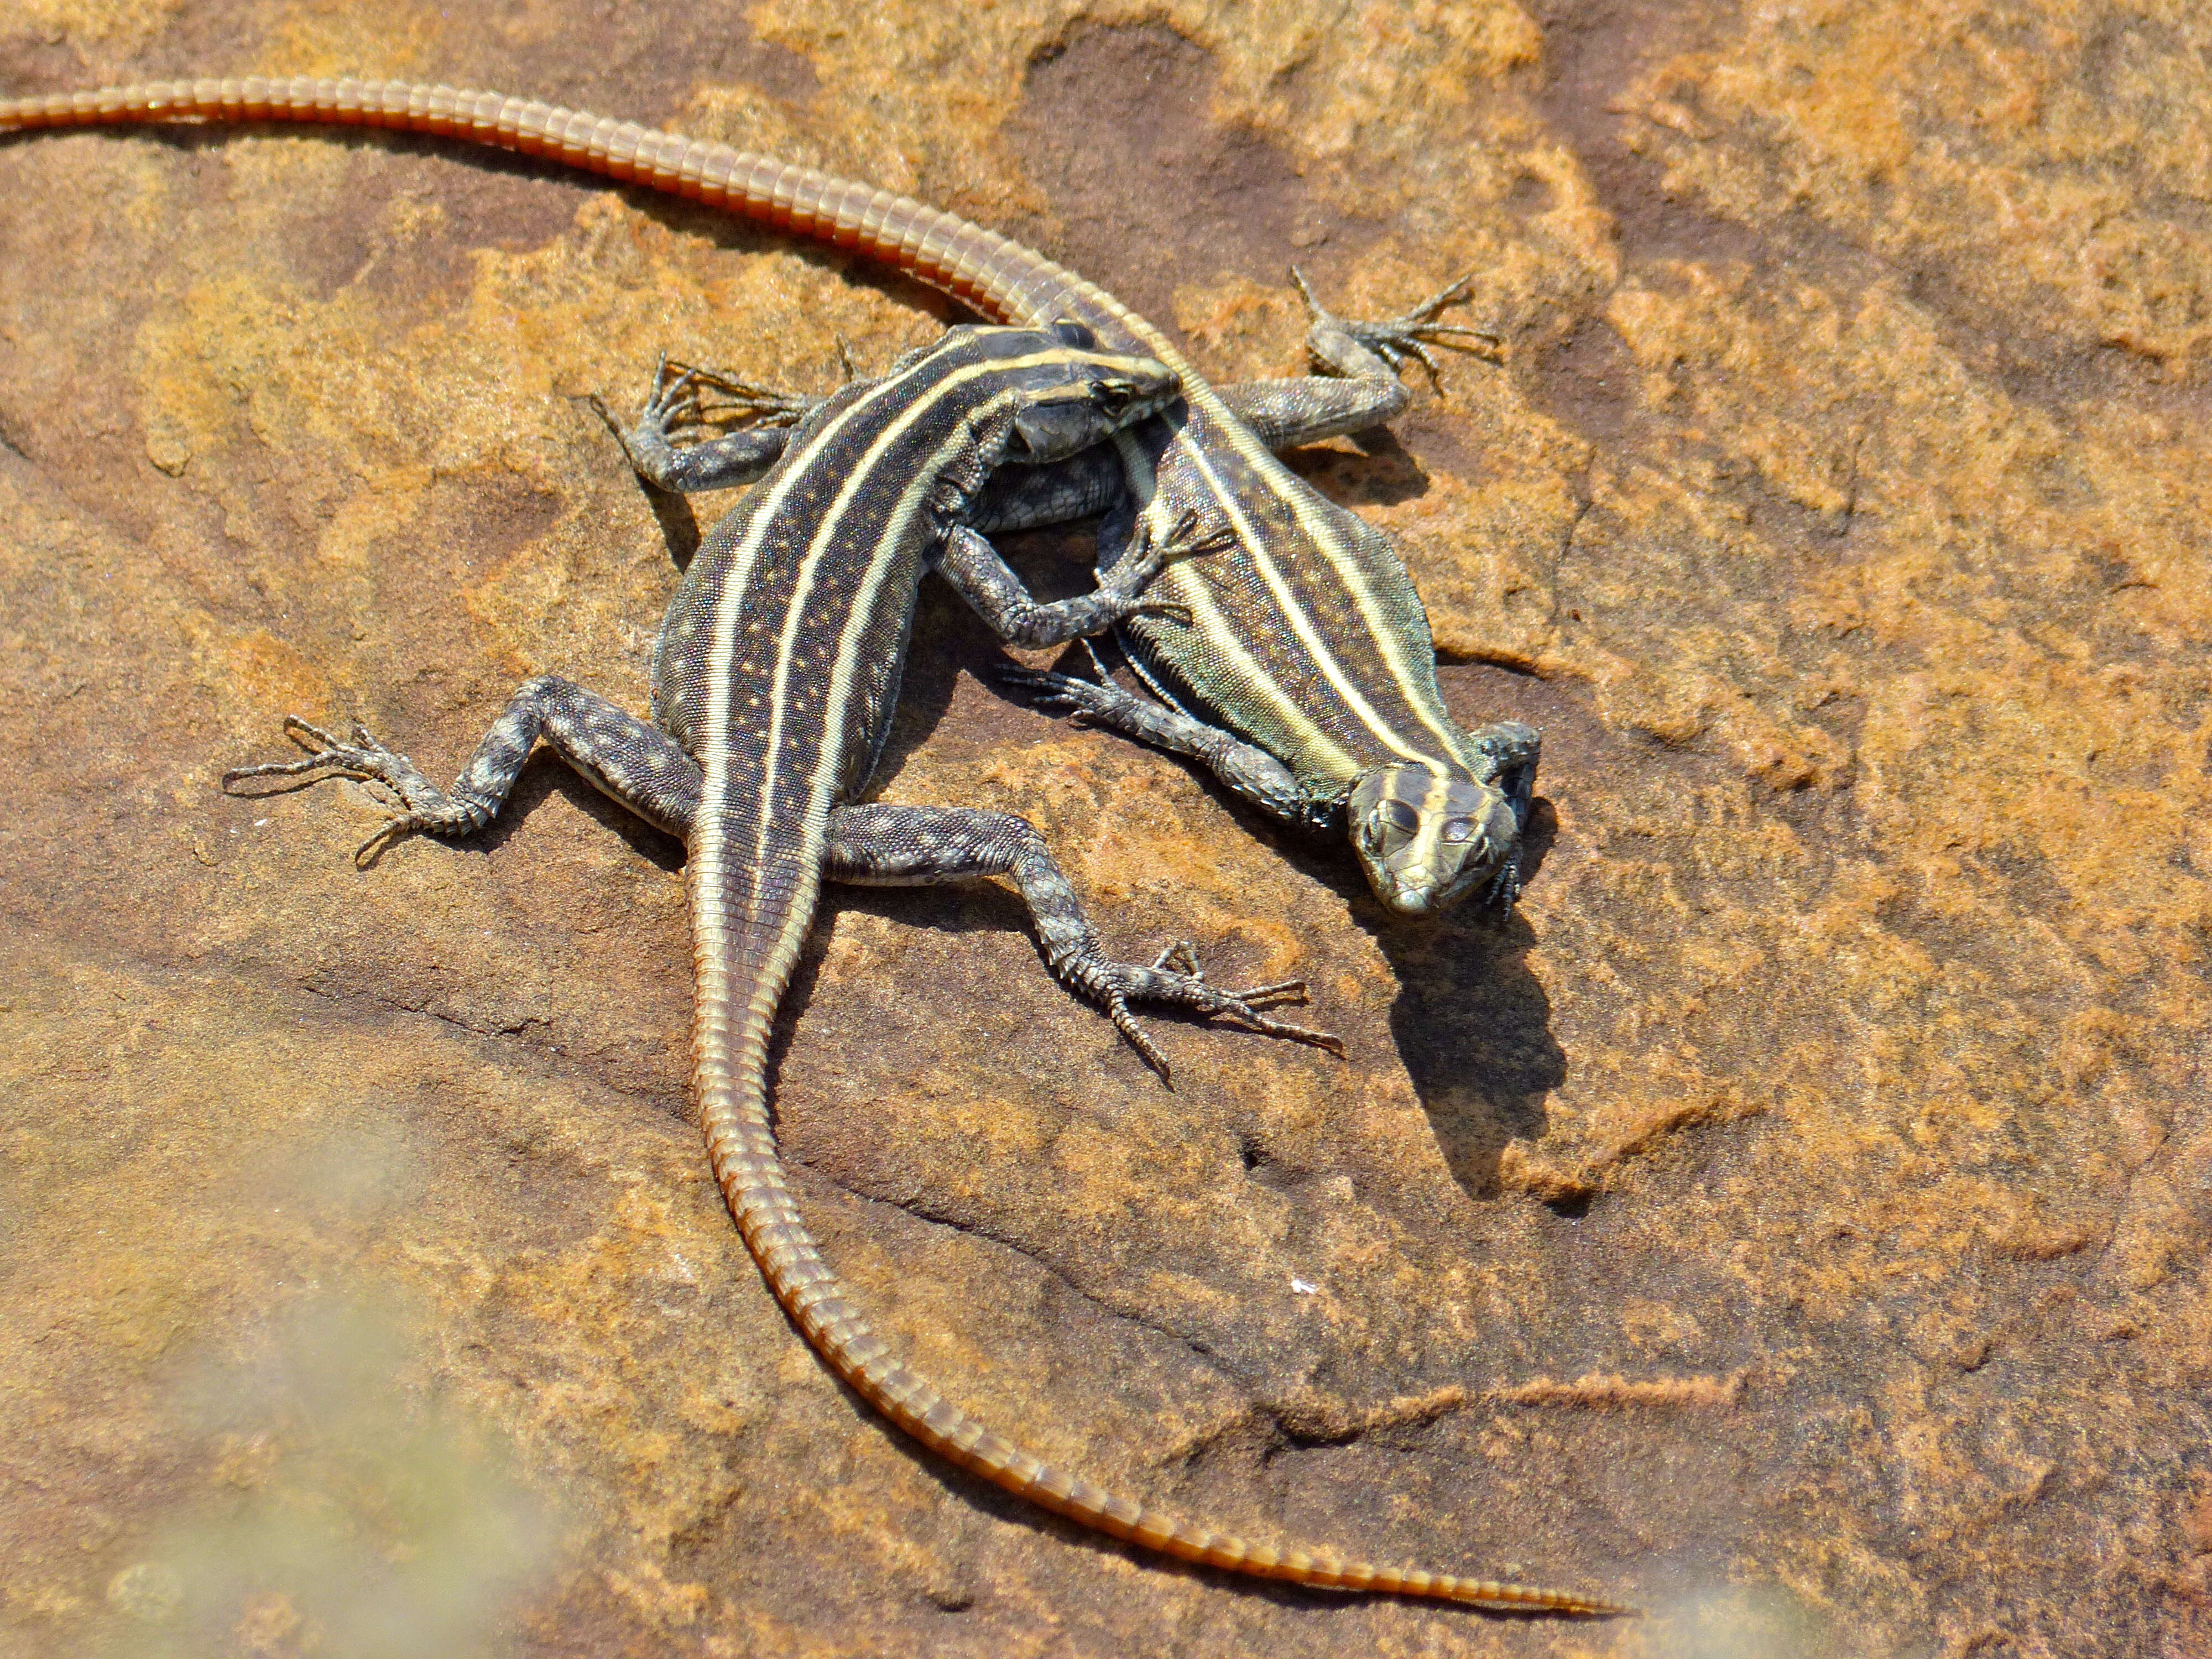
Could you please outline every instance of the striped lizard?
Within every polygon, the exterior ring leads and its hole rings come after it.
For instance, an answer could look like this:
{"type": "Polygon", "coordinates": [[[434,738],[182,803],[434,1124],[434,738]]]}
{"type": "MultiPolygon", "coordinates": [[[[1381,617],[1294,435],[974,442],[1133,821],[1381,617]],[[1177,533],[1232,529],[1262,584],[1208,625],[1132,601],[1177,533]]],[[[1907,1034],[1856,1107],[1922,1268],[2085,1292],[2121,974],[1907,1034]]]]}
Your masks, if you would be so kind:
{"type": "Polygon", "coordinates": [[[1199,761],[1235,793],[1278,818],[1310,829],[1346,830],[1371,890],[1392,913],[1431,916],[1477,891],[1509,908],[1521,886],[1520,853],[1540,748],[1537,732],[1516,721],[1462,730],[1443,708],[1425,613],[1389,537],[1306,485],[1273,451],[1381,424],[1407,401],[1395,367],[1426,355],[1424,340],[1483,336],[1435,320],[1465,280],[1389,323],[1349,323],[1327,313],[1297,279],[1314,322],[1307,344],[1327,375],[1217,387],[1208,385],[1165,335],[1103,289],[1003,235],[908,198],[720,144],[493,93],[403,82],[254,78],[151,83],[0,101],[0,130],[193,119],[362,125],[437,133],[509,149],[714,204],[866,254],[944,291],[994,320],[1037,328],[1073,319],[1117,349],[1146,354],[1180,375],[1182,398],[1158,416],[1115,434],[1114,450],[1000,489],[978,509],[979,527],[1005,529],[1104,511],[1098,562],[1107,569],[1141,536],[1163,543],[1186,516],[1236,532],[1233,549],[1164,569],[1161,592],[1182,609],[1134,617],[1118,631],[1129,659],[1159,701],[1063,675],[1009,670],[1006,678],[1092,721],[1199,761]]]}
{"type": "MultiPolygon", "coordinates": [[[[794,1204],[773,1134],[764,1075],[769,1032],[825,879],[861,884],[920,884],[1011,875],[1029,909],[1048,966],[1073,991],[1099,1006],[1155,1066],[1162,1063],[1129,1012],[1131,1001],[1163,1002],[1267,1034],[1336,1048],[1334,1040],[1260,1012],[1304,994],[1295,981],[1230,994],[1206,983],[1182,944],[1146,967],[1109,959],[1035,828],[1010,813],[859,802],[890,726],[921,572],[934,568],[1009,641],[1041,647],[1177,606],[1143,592],[1176,556],[1209,552],[1205,542],[1139,540],[1090,596],[1038,605],[963,515],[1001,459],[1046,465],[1146,416],[1175,394],[1176,376],[1158,363],[1100,352],[1089,330],[1071,321],[1048,332],[966,326],[910,355],[881,381],[850,383],[756,455],[775,454],[754,490],[704,538],[672,599],[655,647],[653,720],[643,721],[567,680],[544,675],[520,688],[450,790],[357,727],[348,743],[294,717],[285,726],[311,751],[302,759],[234,769],[224,784],[328,771],[376,781],[397,793],[406,811],[381,830],[465,836],[485,826],[506,800],[538,737],[607,795],[685,842],[696,977],[694,1084],[715,1180],[775,1294],[810,1343],[863,1399],[938,1453],[1017,1493],[1109,1534],[1223,1568],[1331,1587],[1407,1592],[1503,1607],[1606,1613],[1607,1605],[1565,1591],[1346,1561],[1329,1553],[1264,1547],[1162,1514],[1042,1462],[968,1414],[890,1354],[821,1255],[794,1204]]],[[[664,369],[627,444],[640,453],[664,447],[687,409],[692,376],[664,369]]]]}
{"type": "MultiPolygon", "coordinates": [[[[1029,908],[1049,967],[1164,1071],[1127,1005],[1158,1001],[1273,1035],[1334,1047],[1334,1041],[1261,1012],[1304,994],[1295,981],[1228,994],[1206,983],[1181,945],[1146,968],[1109,959],[1035,829],[1009,814],[858,802],[887,733],[921,573],[938,568],[1006,638],[1031,647],[1155,621],[1191,628],[1218,598],[1172,580],[1193,567],[1243,554],[1272,523],[1235,515],[1202,536],[1196,507],[1160,519],[1164,483],[1123,525],[1096,593],[1046,606],[1033,603],[977,527],[980,492],[1002,459],[1049,469],[1098,441],[1157,428],[1169,438],[1143,454],[1164,478],[1195,385],[1174,362],[1117,349],[1139,328],[1097,329],[1074,315],[1040,330],[965,328],[814,405],[795,426],[734,434],[695,475],[669,436],[688,411],[696,377],[661,374],[625,448],[678,488],[725,484],[767,468],[757,489],[702,541],[671,605],[655,649],[652,723],[552,675],[523,685],[449,791],[356,726],[348,743],[295,718],[285,722],[307,757],[228,772],[224,784],[328,771],[375,780],[397,793],[406,811],[382,830],[470,834],[499,811],[539,737],[604,793],[686,842],[696,985],[693,1080],[715,1178],[772,1290],[807,1340],[855,1391],[902,1428],[961,1467],[1086,1526],[1148,1548],[1232,1571],[1344,1590],[1392,1592],[1504,1609],[1608,1615],[1629,1610],[1573,1591],[1346,1560],[1332,1552],[1254,1544],[1120,1497],[1035,1457],[977,1421],[890,1355],[820,1254],[790,1194],[773,1136],[764,1074],[769,1033],[824,879],[899,885],[1011,875],[1029,908]]],[[[375,118],[352,83],[240,83],[118,94],[115,109],[61,100],[0,104],[0,129],[118,116],[318,111],[318,118],[375,118]]],[[[983,254],[954,246],[959,221],[894,224],[878,212],[878,233],[937,252],[946,270],[1008,267],[1014,288],[1057,269],[982,231],[983,254]]],[[[417,90],[414,125],[465,131],[479,107],[495,132],[508,102],[417,90]]],[[[1515,807],[1496,784],[1430,770],[1417,806],[1433,813],[1446,784],[1487,790],[1518,830],[1515,807]]],[[[631,128],[623,167],[634,168],[652,136],[631,128]]],[[[1080,283],[1065,311],[1114,304],[1080,283]]],[[[1410,802],[1388,785],[1370,792],[1383,805],[1410,802]]],[[[1466,844],[1432,824],[1432,849],[1466,844]]],[[[990,307],[1017,317],[1036,301],[990,307]]]]}

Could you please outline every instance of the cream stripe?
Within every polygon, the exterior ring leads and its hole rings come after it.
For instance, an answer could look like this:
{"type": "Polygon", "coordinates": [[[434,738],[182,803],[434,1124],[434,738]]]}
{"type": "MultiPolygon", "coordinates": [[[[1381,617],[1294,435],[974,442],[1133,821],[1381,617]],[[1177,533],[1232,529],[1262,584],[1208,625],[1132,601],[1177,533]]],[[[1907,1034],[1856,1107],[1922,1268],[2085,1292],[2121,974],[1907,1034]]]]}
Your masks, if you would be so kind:
{"type": "MultiPolygon", "coordinates": [[[[876,599],[894,563],[882,550],[895,546],[928,494],[928,485],[969,437],[964,431],[950,434],[902,496],[878,541],[868,578],[848,611],[830,681],[830,696],[825,705],[816,771],[810,781],[810,811],[805,821],[799,890],[818,886],[826,831],[826,815],[815,815],[811,807],[826,797],[842,756],[838,740],[854,678],[855,662],[861,643],[868,635],[876,599]]],[[[811,921],[811,904],[794,903],[787,908],[784,927],[757,972],[751,1010],[760,1018],[772,1017],[775,997],[770,991],[797,957],[811,921]]],[[[789,656],[787,649],[779,668],[763,793],[765,800],[772,791],[779,758],[779,732],[789,656]]],[[[763,812],[763,841],[757,843],[753,870],[760,868],[769,814],[763,812]]],[[[805,568],[809,589],[817,552],[811,547],[805,568]]],[[[803,593],[795,591],[792,615],[801,615],[803,593]]],[[[787,647],[798,629],[795,625],[786,632],[787,647]]]]}
{"type": "MultiPolygon", "coordinates": [[[[733,550],[715,599],[715,629],[708,660],[708,691],[705,716],[708,733],[718,733],[727,726],[730,702],[730,676],[734,656],[738,619],[744,608],[742,602],[763,539],[777,520],[781,505],[796,486],[808,460],[879,401],[902,388],[902,380],[888,379],[870,388],[830,421],[796,457],[787,454],[780,464],[779,473],[751,504],[744,538],[733,550]]],[[[714,793],[723,760],[721,744],[709,743],[703,803],[718,799],[714,793]]]]}
{"type": "MultiPolygon", "coordinates": [[[[1178,374],[1186,401],[1204,408],[1276,499],[1288,505],[1299,525],[1330,565],[1357,607],[1405,701],[1443,745],[1447,760],[1458,761],[1462,739],[1413,675],[1394,621],[1383,613],[1363,571],[1317,510],[1320,499],[1297,481],[1156,327],[1089,282],[1075,278],[1070,287],[1118,319],[1154,357],[1178,374]]],[[[1352,708],[1387,745],[1410,760],[1436,761],[1404,739],[1365,702],[1319,637],[1276,564],[1211,467],[1200,444],[1183,442],[1181,446],[1195,462],[1214,500],[1235,525],[1264,580],[1300,639],[1352,708]]],[[[1193,580],[1175,582],[1174,596],[1199,609],[1194,595],[1204,584],[1193,580]]],[[[1224,625],[1213,638],[1217,645],[1235,636],[1224,625]]]]}
{"type": "MultiPolygon", "coordinates": [[[[1266,479],[1275,499],[1287,502],[1302,529],[1327,557],[1350,591],[1403,697],[1429,730],[1444,744],[1446,757],[1457,760],[1461,737],[1424,692],[1405,652],[1402,635],[1382,613],[1364,573],[1339,538],[1336,526],[1326,521],[1322,509],[1330,504],[1290,474],[1248,425],[1231,412],[1210,386],[1200,385],[1197,400],[1206,404],[1257,475],[1266,479]],[[1295,487],[1286,489],[1280,486],[1285,480],[1295,487]]],[[[1200,445],[1190,447],[1214,482],[1200,445]]],[[[1433,660],[1422,665],[1429,680],[1433,681],[1433,660]]],[[[1286,607],[1295,617],[1300,614],[1295,607],[1286,607]]],[[[1271,573],[1271,585],[1279,579],[1271,573]]]]}
{"type": "MultiPolygon", "coordinates": [[[[780,639],[761,788],[764,804],[771,800],[780,769],[781,732],[792,656],[807,620],[806,602],[819,562],[886,448],[937,403],[981,374],[1067,361],[1077,354],[1063,348],[1014,358],[995,357],[963,366],[911,402],[869,447],[826,513],[804,556],[780,639]]],[[[890,377],[856,399],[799,452],[784,458],[779,477],[755,509],[745,538],[732,557],[735,585],[726,574],[718,599],[717,627],[710,661],[706,727],[711,735],[727,730],[733,688],[731,683],[740,602],[767,529],[792,489],[825,447],[842,436],[857,417],[889,393],[912,393],[911,376],[890,377]]],[[[727,884],[721,818],[728,785],[726,744],[709,742],[694,857],[700,865],[696,924],[721,945],[725,937],[720,911],[727,884]]],[[[787,909],[785,926],[756,974],[752,1002],[756,1012],[770,1010],[779,976],[803,945],[805,904],[787,909]]],[[[842,666],[833,674],[830,703],[825,709],[816,788],[837,763],[836,732],[848,700],[850,669],[842,666]]],[[[955,433],[927,468],[915,473],[895,512],[894,521],[903,527],[966,434],[955,433]]],[[[856,638],[866,634],[866,613],[889,562],[878,556],[887,541],[879,537],[870,582],[848,617],[856,638]]],[[[804,880],[817,879],[826,823],[811,812],[803,825],[804,880]]],[[[726,995],[726,949],[710,951],[700,971],[717,994],[726,995]]],[[[771,815],[764,810],[750,868],[760,867],[771,815]]],[[[841,661],[848,660],[852,647],[841,639],[841,661]]],[[[1094,361],[1116,361],[1096,353],[1082,355],[1094,361]]]]}
{"type": "MultiPolygon", "coordinates": [[[[1194,628],[1216,653],[1231,661],[1251,687],[1269,700],[1279,721],[1299,734],[1301,763],[1309,754],[1327,758],[1334,773],[1348,781],[1364,769],[1359,762],[1324,731],[1294,696],[1274,678],[1266,665],[1249,651],[1205,583],[1194,580],[1174,582],[1170,592],[1192,610],[1194,628]]],[[[1148,513],[1156,489],[1150,462],[1136,451],[1137,440],[1117,434],[1115,443],[1130,464],[1125,469],[1140,495],[1139,511],[1148,513]]]]}
{"type": "MultiPolygon", "coordinates": [[[[824,712],[825,741],[811,787],[814,798],[821,799],[830,787],[840,757],[825,735],[841,729],[855,676],[854,665],[878,592],[890,568],[891,560],[878,557],[866,586],[850,611],[830,679],[830,697],[824,712]]],[[[915,487],[902,493],[891,520],[885,524],[879,545],[892,546],[904,534],[927,495],[927,488],[915,487]]],[[[963,431],[951,434],[917,477],[933,480],[968,438],[963,431]]]]}
{"type": "MultiPolygon", "coordinates": [[[[1290,625],[1291,630],[1349,708],[1384,745],[1411,762],[1427,758],[1376,712],[1349,678],[1284,577],[1279,566],[1265,553],[1261,538],[1232,493],[1224,489],[1200,445],[1187,445],[1188,454],[1209,489],[1211,495],[1252,556],[1254,565],[1290,625]]],[[[1192,579],[1177,581],[1170,591],[1181,599],[1202,584],[1194,573],[1176,572],[1177,577],[1188,574],[1192,579]]],[[[1155,534],[1167,529],[1165,508],[1154,521],[1155,534]]],[[[1341,563],[1324,542],[1322,552],[1341,571],[1341,563]]],[[[1401,684],[1408,702],[1418,708],[1419,699],[1401,684]]]]}
{"type": "MultiPolygon", "coordinates": [[[[726,1005],[729,960],[722,909],[730,880],[721,814],[729,783],[726,744],[721,738],[728,728],[737,623],[763,538],[803,469],[788,464],[755,502],[744,538],[732,551],[715,598],[715,629],[708,660],[708,696],[703,723],[709,739],[704,745],[701,807],[696,819],[689,861],[694,869],[695,927],[702,938],[711,938],[714,948],[697,952],[698,993],[702,1004],[726,1005]]],[[[902,382],[889,379],[862,394],[824,427],[804,453],[810,456],[880,398],[892,393],[902,382]]],[[[757,981],[756,1001],[759,986],[774,982],[771,975],[757,981]]],[[[785,954],[781,941],[774,957],[785,954]]]]}
{"type": "MultiPolygon", "coordinates": [[[[852,467],[808,544],[786,614],[770,696],[770,723],[766,742],[762,792],[764,801],[772,801],[781,765],[781,736],[791,665],[799,640],[809,630],[807,602],[823,560],[832,554],[854,499],[872,482],[884,456],[915,422],[975,380],[988,375],[1068,361],[1074,354],[1064,348],[1015,358],[988,358],[963,367],[942,377],[889,422],[852,467]]],[[[848,620],[859,618],[863,625],[887,562],[884,550],[894,545],[889,526],[910,524],[914,503],[928,491],[966,434],[963,429],[933,455],[929,467],[912,471],[890,522],[870,550],[871,578],[848,612],[848,620]]],[[[825,707],[822,741],[825,755],[835,750],[839,720],[830,718],[830,707],[842,711],[848,689],[832,674],[830,705],[825,707]]],[[[810,812],[805,846],[809,859],[817,857],[823,827],[810,812]]],[[[763,851],[772,815],[763,811],[755,858],[763,851]]],[[[791,465],[794,475],[812,460],[811,451],[791,465]]]]}
{"type": "Polygon", "coordinates": [[[1449,794],[1449,787],[1442,772],[1432,773],[1424,790],[1420,808],[1420,830],[1415,848],[1416,866],[1434,879],[1442,873],[1444,865],[1441,855],[1444,808],[1449,794]]]}

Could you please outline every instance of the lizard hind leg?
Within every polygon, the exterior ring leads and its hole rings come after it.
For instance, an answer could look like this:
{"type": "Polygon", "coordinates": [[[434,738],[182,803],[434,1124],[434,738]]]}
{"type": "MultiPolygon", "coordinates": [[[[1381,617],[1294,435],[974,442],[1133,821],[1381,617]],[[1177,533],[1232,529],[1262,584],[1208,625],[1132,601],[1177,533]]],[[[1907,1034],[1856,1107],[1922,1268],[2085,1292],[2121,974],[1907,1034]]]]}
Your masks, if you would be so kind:
{"type": "Polygon", "coordinates": [[[1261,1010],[1305,998],[1302,981],[1285,981],[1243,992],[1223,991],[1206,981],[1187,942],[1173,944],[1149,967],[1109,957],[1071,886],[1034,827],[1017,816],[999,811],[867,804],[839,808],[832,816],[824,872],[828,878],[852,884],[918,885],[1005,876],[1012,878],[1030,913],[1047,965],[1068,988],[1098,1007],[1164,1082],[1172,1081],[1166,1059],[1137,1022],[1131,1005],[1150,1002],[1224,1020],[1242,1029],[1344,1053],[1340,1038],[1272,1018],[1261,1010]]]}

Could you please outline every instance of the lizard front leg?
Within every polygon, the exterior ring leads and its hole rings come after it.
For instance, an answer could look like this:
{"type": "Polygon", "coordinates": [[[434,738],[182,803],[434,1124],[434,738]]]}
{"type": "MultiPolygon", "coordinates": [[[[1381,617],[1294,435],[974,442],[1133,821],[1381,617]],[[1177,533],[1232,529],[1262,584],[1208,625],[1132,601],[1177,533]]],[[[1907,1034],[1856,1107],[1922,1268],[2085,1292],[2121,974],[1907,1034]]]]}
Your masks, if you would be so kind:
{"type": "Polygon", "coordinates": [[[1159,749],[1197,760],[1235,793],[1286,823],[1311,828],[1317,815],[1316,804],[1301,789],[1294,774],[1273,755],[1224,730],[1127,690],[1110,682],[1093,682],[1053,672],[1008,667],[997,671],[999,680],[1030,690],[1041,703],[1159,749]]]}
{"type": "Polygon", "coordinates": [[[934,556],[934,567],[1004,640],[1023,648],[1042,648],[1104,631],[1136,615],[1162,615],[1188,623],[1188,610],[1176,602],[1144,598],[1143,590],[1170,560],[1206,555],[1231,544],[1234,533],[1224,529],[1201,538],[1194,535],[1194,514],[1180,521],[1164,540],[1155,542],[1141,523],[1118,557],[1100,575],[1096,591],[1060,601],[1042,604],[1032,599],[1026,586],[984,536],[965,523],[953,527],[934,556]]]}
{"type": "MultiPolygon", "coordinates": [[[[1526,833],[1533,806],[1534,779],[1540,759],[1541,736],[1536,728],[1517,721],[1501,721],[1479,727],[1468,733],[1474,748],[1482,756],[1488,770],[1487,781],[1504,793],[1521,834],[1526,833]]],[[[1522,889],[1522,858],[1517,849],[1504,861],[1485,897],[1502,915],[1510,912],[1522,889]]]]}
{"type": "Polygon", "coordinates": [[[1271,1005],[1304,1001],[1305,986],[1294,979],[1232,994],[1206,983],[1185,942],[1170,947],[1149,967],[1116,961],[1107,955],[1074,892],[1036,828],[1018,816],[991,811],[865,804],[837,808],[831,816],[824,876],[850,884],[921,885],[1009,876],[1014,880],[1034,924],[1042,951],[1051,971],[1074,993],[1102,1009],[1164,1081],[1170,1081],[1169,1065],[1130,1012],[1131,1003],[1154,1002],[1225,1020],[1255,1032],[1307,1042],[1341,1055],[1344,1047],[1334,1036],[1270,1018],[1260,1011],[1271,1005]]]}
{"type": "Polygon", "coordinates": [[[687,494],[738,487],[757,480],[781,454],[793,428],[821,400],[755,386],[713,371],[671,362],[664,355],[656,367],[652,386],[636,423],[624,429],[597,397],[591,404],[615,435],[637,474],[670,494],[687,494]],[[673,441],[678,431],[726,418],[752,418],[762,423],[680,447],[673,441]],[[702,402],[702,387],[721,392],[725,398],[710,408],[702,402]]]}
{"type": "Polygon", "coordinates": [[[226,793],[251,780],[336,774],[380,783],[398,796],[405,811],[392,818],[356,851],[357,861],[392,836],[416,830],[452,837],[472,833],[487,824],[506,802],[538,738],[544,737],[571,767],[611,799],[671,834],[687,837],[700,799],[701,770],[690,755],[668,732],[565,679],[548,674],[520,687],[451,788],[441,791],[408,757],[388,750],[357,724],[349,744],[295,717],[287,717],[283,729],[310,752],[302,759],[233,769],[222,775],[226,793]]]}

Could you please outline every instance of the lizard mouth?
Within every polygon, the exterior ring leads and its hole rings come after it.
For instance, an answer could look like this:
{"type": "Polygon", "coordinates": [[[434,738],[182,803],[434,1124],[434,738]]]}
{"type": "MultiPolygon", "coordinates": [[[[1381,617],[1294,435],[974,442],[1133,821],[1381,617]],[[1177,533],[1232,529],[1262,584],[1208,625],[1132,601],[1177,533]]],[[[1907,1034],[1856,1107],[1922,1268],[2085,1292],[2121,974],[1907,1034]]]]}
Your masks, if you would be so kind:
{"type": "Polygon", "coordinates": [[[1425,917],[1440,915],[1454,907],[1474,884],[1464,869],[1441,881],[1428,871],[1396,872],[1362,860],[1370,887],[1380,902],[1395,915],[1409,917],[1425,917]]]}

